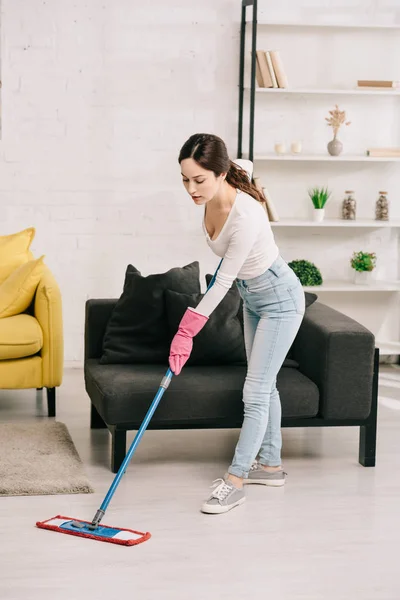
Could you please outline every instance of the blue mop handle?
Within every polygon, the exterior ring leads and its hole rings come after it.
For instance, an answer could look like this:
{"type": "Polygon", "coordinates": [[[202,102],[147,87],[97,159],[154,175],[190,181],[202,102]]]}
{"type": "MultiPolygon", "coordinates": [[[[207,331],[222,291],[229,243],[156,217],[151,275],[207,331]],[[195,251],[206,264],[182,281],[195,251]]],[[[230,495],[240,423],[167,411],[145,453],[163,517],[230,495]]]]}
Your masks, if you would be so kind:
{"type": "Polygon", "coordinates": [[[121,479],[125,472],[126,468],[132,457],[160,401],[172,378],[173,373],[171,369],[169,369],[161,382],[157,393],[134,439],[119,469],[99,510],[104,514],[121,479]]]}
{"type": "MultiPolygon", "coordinates": [[[[92,521],[92,525],[95,526],[99,524],[114,494],[139,443],[165,391],[168,387],[171,381],[173,374],[172,370],[169,368],[166,373],[161,382],[157,393],[153,400],[149,409],[125,457],[101,505],[92,521]]],[[[222,258],[207,288],[206,293],[211,288],[214,283],[223,259],[222,258]]]]}

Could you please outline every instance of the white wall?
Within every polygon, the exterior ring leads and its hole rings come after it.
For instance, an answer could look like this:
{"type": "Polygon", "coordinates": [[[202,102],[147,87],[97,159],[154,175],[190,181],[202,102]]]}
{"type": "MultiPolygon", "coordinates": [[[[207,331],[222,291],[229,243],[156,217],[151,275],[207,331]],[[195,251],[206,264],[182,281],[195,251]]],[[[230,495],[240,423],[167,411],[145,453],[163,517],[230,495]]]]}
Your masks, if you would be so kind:
{"type": "MultiPolygon", "coordinates": [[[[38,229],[33,248],[36,255],[44,254],[60,285],[64,300],[65,350],[67,362],[83,360],[84,302],[89,297],[118,297],[121,291],[126,264],[132,263],[146,275],[199,259],[204,274],[218,263],[205,244],[200,227],[201,213],[188,199],[181,184],[177,156],[183,141],[195,131],[214,132],[225,139],[232,157],[236,154],[237,136],[238,67],[240,0],[156,0],[148,4],[126,0],[87,0],[73,3],[68,0],[2,0],[1,47],[2,92],[2,138],[0,148],[1,235],[34,225],[38,229]]],[[[365,67],[371,59],[375,77],[392,77],[391,64],[399,77],[399,34],[389,33],[383,43],[377,33],[356,33],[363,49],[356,69],[351,32],[342,38],[320,36],[310,41],[288,30],[270,35],[264,43],[279,45],[292,85],[346,84],[368,73],[365,67]],[[380,63],[388,65],[384,72],[377,68],[380,63]]],[[[371,212],[378,188],[388,189],[394,210],[399,211],[397,167],[345,165],[339,171],[330,166],[291,167],[274,165],[269,171],[261,170],[282,216],[301,215],[309,209],[304,191],[310,185],[328,182],[336,194],[328,212],[336,213],[344,189],[355,188],[363,215],[371,212]]],[[[273,101],[281,119],[265,122],[270,138],[300,136],[312,151],[330,139],[322,121],[334,99],[308,101],[294,122],[295,99],[273,101]]],[[[399,141],[393,99],[381,99],[374,104],[347,98],[342,103],[354,123],[342,138],[346,148],[355,151],[370,129],[375,144],[399,141]]],[[[342,266],[349,252],[365,244],[363,239],[351,243],[344,237],[301,241],[276,235],[286,259],[302,256],[317,258],[322,269],[342,266]]],[[[285,18],[307,18],[315,9],[335,19],[338,11],[358,21],[366,2],[281,1],[279,7],[285,18]]],[[[387,231],[376,236],[389,253],[394,248],[387,231]]],[[[275,2],[260,2],[263,8],[276,11],[275,2]]],[[[386,1],[381,6],[390,13],[391,3],[386,1]]],[[[271,141],[260,138],[267,151],[271,141]]],[[[397,17],[387,12],[386,19],[397,17]]]]}

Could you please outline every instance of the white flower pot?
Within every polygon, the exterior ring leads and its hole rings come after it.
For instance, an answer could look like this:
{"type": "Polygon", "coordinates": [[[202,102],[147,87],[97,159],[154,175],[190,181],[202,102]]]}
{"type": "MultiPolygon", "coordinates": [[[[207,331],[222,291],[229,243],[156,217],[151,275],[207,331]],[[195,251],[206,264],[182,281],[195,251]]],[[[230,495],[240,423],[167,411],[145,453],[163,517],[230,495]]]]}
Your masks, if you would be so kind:
{"type": "Polygon", "coordinates": [[[371,283],[372,279],[372,272],[368,271],[358,272],[360,271],[354,271],[354,283],[360,285],[368,285],[371,283]]]}
{"type": "Polygon", "coordinates": [[[321,209],[314,209],[313,214],[313,220],[317,222],[319,222],[323,221],[325,212],[325,209],[323,208],[321,209]]]}

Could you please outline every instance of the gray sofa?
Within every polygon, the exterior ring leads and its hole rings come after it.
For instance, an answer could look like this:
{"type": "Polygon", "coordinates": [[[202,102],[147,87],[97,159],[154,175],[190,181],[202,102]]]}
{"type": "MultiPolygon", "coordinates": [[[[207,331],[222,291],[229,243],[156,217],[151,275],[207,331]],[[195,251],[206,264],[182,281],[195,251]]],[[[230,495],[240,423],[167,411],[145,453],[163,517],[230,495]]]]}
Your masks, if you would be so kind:
{"type": "MultiPolygon", "coordinates": [[[[379,353],[372,333],[352,319],[316,300],[308,309],[292,348],[279,373],[277,383],[282,400],[282,427],[322,427],[355,426],[360,428],[359,461],[363,466],[375,466],[379,353]]],[[[138,429],[168,367],[168,363],[162,364],[102,364],[103,342],[108,322],[117,303],[117,299],[91,299],[86,302],[85,327],[85,361],[84,368],[85,386],[91,402],[91,428],[108,427],[112,436],[111,471],[117,471],[126,453],[126,431],[138,429]]],[[[153,417],[148,429],[213,428],[240,428],[243,417],[242,391],[247,366],[238,364],[184,366],[180,377],[173,377],[171,383],[153,417]]]]}

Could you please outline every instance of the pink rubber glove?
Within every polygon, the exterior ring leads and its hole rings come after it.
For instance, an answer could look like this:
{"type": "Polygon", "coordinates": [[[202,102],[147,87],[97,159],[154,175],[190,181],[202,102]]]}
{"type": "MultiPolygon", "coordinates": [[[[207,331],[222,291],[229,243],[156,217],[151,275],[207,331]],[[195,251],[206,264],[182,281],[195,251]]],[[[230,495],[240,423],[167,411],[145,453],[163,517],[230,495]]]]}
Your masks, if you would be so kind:
{"type": "Polygon", "coordinates": [[[199,333],[208,320],[208,317],[196,312],[189,307],[185,312],[179,325],[178,330],[173,339],[170,347],[169,364],[171,369],[175,375],[179,375],[184,365],[190,357],[193,345],[193,337],[199,333]]]}

